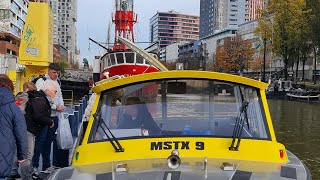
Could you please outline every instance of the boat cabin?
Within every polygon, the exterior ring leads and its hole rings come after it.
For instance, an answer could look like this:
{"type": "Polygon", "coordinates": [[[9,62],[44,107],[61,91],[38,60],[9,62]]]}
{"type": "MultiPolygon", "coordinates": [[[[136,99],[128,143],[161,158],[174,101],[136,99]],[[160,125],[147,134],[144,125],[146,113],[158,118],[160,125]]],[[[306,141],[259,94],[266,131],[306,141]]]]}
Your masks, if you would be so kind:
{"type": "MultiPolygon", "coordinates": [[[[108,53],[101,57],[101,74],[100,78],[105,80],[104,73],[108,71],[110,77],[117,75],[122,75],[124,74],[129,76],[134,75],[145,73],[153,72],[157,72],[158,71],[154,66],[150,65],[150,63],[141,56],[134,52],[130,51],[118,51],[120,52],[116,52],[108,53]]],[[[154,58],[158,59],[158,58],[156,54],[150,53],[154,58]]]]}
{"type": "Polygon", "coordinates": [[[281,143],[277,142],[272,124],[265,93],[268,84],[242,77],[226,74],[211,72],[185,71],[166,71],[139,75],[101,82],[93,90],[97,95],[88,126],[80,138],[80,143],[73,156],[72,167],[61,169],[52,176],[54,177],[67,173],[71,174],[69,179],[137,179],[146,180],[153,179],[157,180],[186,179],[241,179],[245,180],[254,179],[308,179],[308,171],[300,160],[286,149],[281,143]]]}

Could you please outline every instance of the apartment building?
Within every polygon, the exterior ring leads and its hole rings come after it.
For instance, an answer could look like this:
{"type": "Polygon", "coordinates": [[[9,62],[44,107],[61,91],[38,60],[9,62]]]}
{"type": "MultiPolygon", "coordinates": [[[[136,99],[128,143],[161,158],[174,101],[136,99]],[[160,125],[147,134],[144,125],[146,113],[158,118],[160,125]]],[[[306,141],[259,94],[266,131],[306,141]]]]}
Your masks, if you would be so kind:
{"type": "Polygon", "coordinates": [[[74,64],[77,62],[76,57],[77,48],[76,44],[77,42],[76,37],[77,7],[77,0],[48,0],[52,8],[53,13],[54,27],[53,26],[54,32],[54,44],[59,44],[65,48],[67,49],[69,62],[74,64]]]}
{"type": "Polygon", "coordinates": [[[174,43],[178,43],[183,41],[187,41],[198,40],[199,36],[199,17],[194,15],[186,14],[179,13],[174,11],[167,12],[157,12],[150,20],[150,42],[155,42],[160,41],[160,47],[162,48],[174,43]]]}
{"type": "Polygon", "coordinates": [[[19,46],[20,40],[25,22],[25,21],[27,14],[27,7],[28,9],[29,0],[1,0],[0,3],[0,54],[7,54],[17,56],[19,51],[19,46]]]}

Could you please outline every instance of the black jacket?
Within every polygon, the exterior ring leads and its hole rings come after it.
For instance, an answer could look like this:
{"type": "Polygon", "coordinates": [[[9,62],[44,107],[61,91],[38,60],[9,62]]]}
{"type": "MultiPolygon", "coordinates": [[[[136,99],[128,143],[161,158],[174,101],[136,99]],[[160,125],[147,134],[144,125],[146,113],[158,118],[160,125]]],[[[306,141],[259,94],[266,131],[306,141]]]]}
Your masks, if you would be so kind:
{"type": "Polygon", "coordinates": [[[49,102],[44,92],[40,90],[41,91],[37,91],[33,90],[32,91],[28,91],[29,99],[26,106],[26,112],[25,116],[27,125],[27,128],[29,132],[36,136],[39,132],[43,126],[51,126],[53,122],[50,117],[51,113],[51,107],[49,102]]]}
{"type": "Polygon", "coordinates": [[[25,119],[19,107],[15,104],[14,97],[12,92],[4,88],[0,87],[0,178],[9,177],[13,163],[15,152],[16,147],[17,149],[17,155],[19,160],[23,160],[27,158],[27,131],[25,119]]]}

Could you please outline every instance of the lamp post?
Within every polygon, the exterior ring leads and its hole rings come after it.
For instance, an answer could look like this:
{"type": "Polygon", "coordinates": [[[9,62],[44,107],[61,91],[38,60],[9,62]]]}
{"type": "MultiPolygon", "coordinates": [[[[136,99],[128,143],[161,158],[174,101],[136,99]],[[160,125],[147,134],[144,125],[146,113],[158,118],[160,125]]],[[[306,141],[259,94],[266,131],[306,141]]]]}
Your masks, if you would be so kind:
{"type": "Polygon", "coordinates": [[[315,46],[314,49],[314,76],[313,80],[314,82],[312,83],[316,84],[317,80],[317,50],[315,46]]]}
{"type": "Polygon", "coordinates": [[[266,39],[267,41],[266,35],[263,40],[264,48],[263,64],[263,69],[262,80],[260,81],[265,82],[266,82],[265,76],[266,64],[266,39]]]}

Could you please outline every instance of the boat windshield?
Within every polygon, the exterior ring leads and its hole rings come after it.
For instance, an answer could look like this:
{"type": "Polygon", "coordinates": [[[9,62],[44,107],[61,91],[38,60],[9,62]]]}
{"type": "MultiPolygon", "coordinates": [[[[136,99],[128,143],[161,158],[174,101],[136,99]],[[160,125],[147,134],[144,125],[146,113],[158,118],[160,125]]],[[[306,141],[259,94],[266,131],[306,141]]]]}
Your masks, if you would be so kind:
{"type": "MultiPolygon", "coordinates": [[[[247,111],[248,118],[245,122],[242,134],[242,138],[262,139],[266,140],[270,139],[264,111],[258,89],[252,87],[231,83],[214,80],[192,79],[171,79],[146,82],[124,86],[120,88],[104,91],[101,95],[96,113],[100,114],[102,120],[110,129],[113,135],[118,139],[162,137],[182,137],[186,136],[205,137],[224,137],[228,138],[232,137],[233,132],[237,118],[243,102],[248,102],[247,111]]],[[[101,128],[101,123],[95,121],[92,127],[89,142],[98,142],[108,140],[101,128]]]]}

